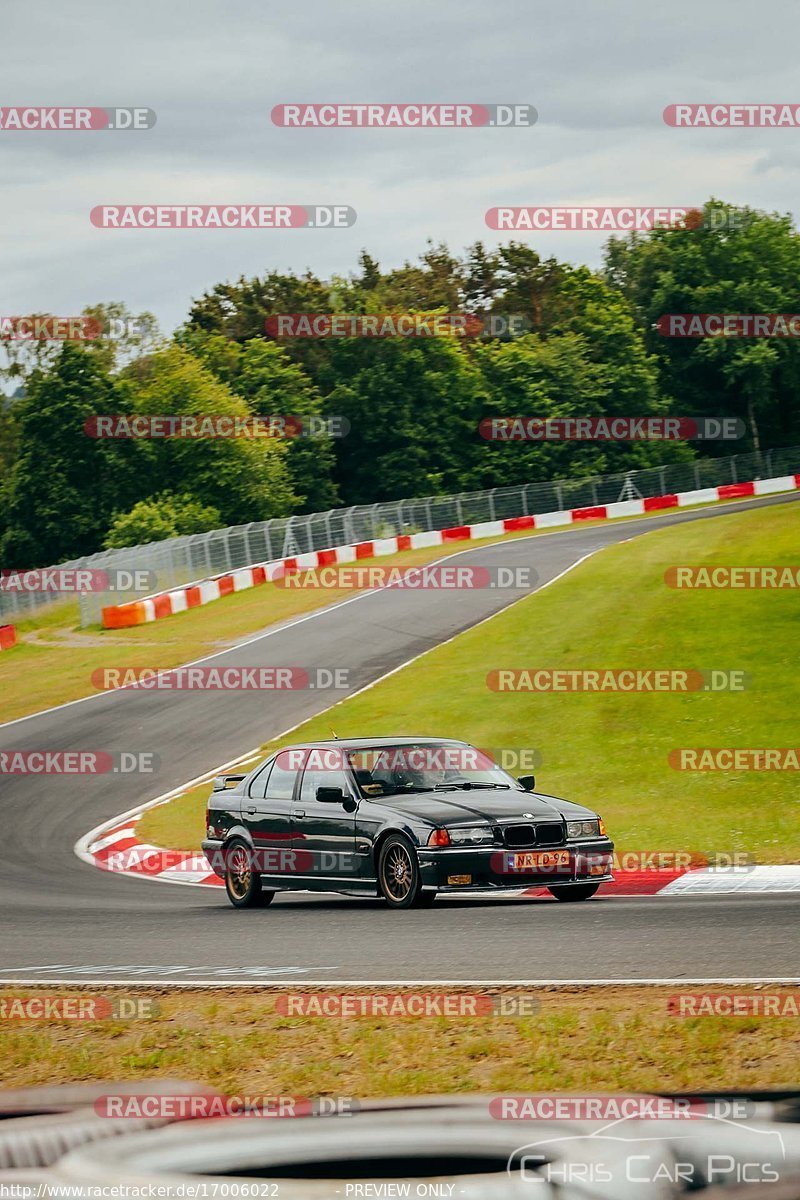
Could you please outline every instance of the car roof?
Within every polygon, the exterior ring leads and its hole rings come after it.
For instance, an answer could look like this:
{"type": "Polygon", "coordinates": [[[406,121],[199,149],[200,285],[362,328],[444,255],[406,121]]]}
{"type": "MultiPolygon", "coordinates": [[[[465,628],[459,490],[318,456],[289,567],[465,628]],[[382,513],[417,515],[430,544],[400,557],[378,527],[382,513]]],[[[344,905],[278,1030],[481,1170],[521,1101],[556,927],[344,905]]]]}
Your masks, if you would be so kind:
{"type": "Polygon", "coordinates": [[[405,735],[392,736],[314,740],[280,748],[284,750],[335,746],[347,749],[359,749],[388,746],[432,744],[439,745],[443,744],[464,746],[469,744],[462,740],[434,737],[417,737],[405,735]]]}

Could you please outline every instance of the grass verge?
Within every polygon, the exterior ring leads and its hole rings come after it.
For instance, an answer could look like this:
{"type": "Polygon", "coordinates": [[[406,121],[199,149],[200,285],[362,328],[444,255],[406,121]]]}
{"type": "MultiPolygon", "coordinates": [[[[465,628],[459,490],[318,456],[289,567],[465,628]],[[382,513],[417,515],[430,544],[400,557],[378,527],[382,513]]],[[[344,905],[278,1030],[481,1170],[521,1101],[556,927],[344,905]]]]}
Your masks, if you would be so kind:
{"type": "MultiPolygon", "coordinates": [[[[800,606],[797,590],[679,591],[665,586],[664,571],[677,564],[795,565],[800,541],[800,504],[733,513],[726,520],[683,524],[606,548],[551,587],[529,597],[358,695],[335,704],[335,727],[340,737],[406,733],[462,738],[481,747],[534,748],[541,754],[540,787],[600,810],[620,849],[754,853],[762,862],[792,862],[800,858],[800,825],[797,820],[796,773],[789,771],[678,772],[668,765],[669,751],[683,747],[797,747],[796,664],[790,650],[800,639],[800,606]],[[497,693],[487,688],[486,675],[497,668],[662,668],[744,670],[748,686],[742,692],[646,693],[497,693]]],[[[196,848],[202,836],[207,784],[146,813],[138,829],[144,840],[175,849],[196,848]]],[[[323,714],[263,750],[309,738],[329,738],[330,715],[323,714]]]]}
{"type": "MultiPolygon", "coordinates": [[[[276,994],[271,990],[136,990],[135,996],[154,998],[160,1007],[158,1016],[134,1021],[56,1021],[0,1024],[0,1081],[16,1087],[65,1082],[145,1078],[151,1076],[195,1078],[231,1094],[378,1097],[407,1094],[573,1091],[746,1089],[786,1086],[800,1074],[800,1024],[796,1017],[681,1017],[668,1014],[667,1002],[679,988],[551,988],[535,989],[541,1006],[534,1015],[522,1017],[290,1018],[275,1012],[276,994]]],[[[37,995],[36,988],[1,988],[0,1000],[37,995]]],[[[80,995],[76,988],[48,989],[47,995],[80,995]]],[[[760,991],[784,994],[786,989],[769,987],[760,991]]]]}
{"type": "MultiPolygon", "coordinates": [[[[124,630],[106,630],[99,626],[79,628],[78,600],[48,606],[38,617],[14,622],[21,642],[0,656],[0,694],[4,695],[0,719],[5,722],[94,693],[92,674],[97,668],[117,666],[164,669],[175,667],[230,647],[241,639],[292,618],[352,596],[353,589],[302,590],[265,584],[169,618],[124,630]]],[[[415,550],[371,560],[361,560],[360,565],[420,566],[475,547],[518,538],[545,535],[549,532],[528,530],[498,537],[415,550]]],[[[605,523],[591,520],[580,527],[605,523]]]]}

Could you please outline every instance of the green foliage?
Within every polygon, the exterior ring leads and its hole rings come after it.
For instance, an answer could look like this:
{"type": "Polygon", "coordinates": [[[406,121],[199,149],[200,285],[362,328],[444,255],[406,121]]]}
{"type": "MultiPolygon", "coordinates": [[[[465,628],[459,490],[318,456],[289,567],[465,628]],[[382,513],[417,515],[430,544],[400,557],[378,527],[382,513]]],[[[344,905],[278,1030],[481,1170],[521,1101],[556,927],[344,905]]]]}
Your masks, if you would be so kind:
{"type": "MultiPolygon", "coordinates": [[[[800,382],[800,348],[794,339],[746,339],[728,336],[700,339],[665,338],[656,330],[658,317],[671,313],[791,313],[797,310],[797,281],[800,276],[800,239],[789,217],[711,201],[704,206],[702,222],[692,229],[658,229],[645,236],[633,234],[623,239],[611,239],[606,256],[606,277],[630,301],[642,329],[646,346],[657,356],[662,387],[676,415],[735,416],[745,421],[749,434],[747,449],[796,444],[800,438],[800,407],[796,401],[800,382]]],[[[728,453],[732,448],[723,446],[717,453],[728,453]]]]}
{"type": "Polygon", "coordinates": [[[292,489],[297,497],[295,512],[318,512],[334,508],[338,503],[338,494],[332,478],[334,452],[330,439],[322,435],[320,421],[324,414],[324,404],[316,385],[280,344],[261,338],[253,338],[243,343],[228,340],[219,334],[209,336],[195,332],[189,335],[189,344],[206,365],[238,395],[244,399],[252,413],[264,416],[300,416],[304,428],[310,435],[288,439],[286,465],[292,489]]]}
{"type": "MultiPolygon", "coordinates": [[[[137,446],[144,497],[158,493],[166,484],[176,493],[189,494],[218,511],[225,526],[285,515],[293,510],[295,499],[287,469],[285,444],[274,438],[174,438],[138,442],[137,446]]],[[[133,364],[123,374],[133,412],[145,415],[249,415],[248,405],[213,374],[203,363],[179,345],[173,345],[133,364]]]]}
{"type": "Polygon", "coordinates": [[[79,344],[65,343],[49,372],[34,371],[29,380],[26,395],[14,405],[19,453],[2,486],[0,558],[7,569],[50,565],[97,551],[115,508],[134,501],[136,489],[135,447],[130,443],[99,440],[87,436],[83,425],[94,415],[129,412],[125,396],[94,355],[79,344]]]}
{"type": "Polygon", "coordinates": [[[609,241],[604,275],[541,257],[530,243],[511,241],[490,250],[479,241],[459,257],[430,241],[416,262],[385,270],[365,249],[350,277],[275,272],[218,285],[192,305],[186,325],[166,345],[146,312],[131,329],[128,309],[117,301],[84,310],[125,336],[79,344],[1,340],[0,378],[24,381],[23,393],[0,409],[0,549],[7,565],[34,566],[94,552],[105,538],[156,537],[176,527],[175,497],[198,504],[198,522],[226,525],[350,505],[647,467],[696,456],[800,443],[800,350],[795,339],[666,339],[655,325],[664,313],[794,311],[800,240],[788,217],[710,201],[691,229],[663,229],[609,241]],[[747,443],[487,443],[477,433],[482,419],[493,416],[648,416],[738,416],[748,428],[747,443]],[[274,339],[265,329],[268,317],[288,313],[402,313],[411,311],[524,317],[525,336],[393,339],[274,339]],[[297,416],[307,423],[341,415],[352,426],[347,437],[97,441],[82,432],[87,417],[112,414],[297,416]]]}
{"type": "Polygon", "coordinates": [[[336,342],[331,351],[330,380],[333,384],[327,402],[329,411],[343,415],[351,424],[351,434],[337,446],[337,480],[342,495],[349,504],[365,504],[379,501],[460,491],[475,471],[481,451],[476,428],[484,407],[485,385],[479,370],[452,338],[433,338],[427,341],[351,340],[336,342]]]}
{"type": "Polygon", "coordinates": [[[119,548],[144,544],[178,536],[201,533],[220,527],[222,523],[219,511],[210,506],[205,506],[188,494],[175,495],[169,492],[163,492],[156,496],[137,502],[129,512],[116,516],[104,541],[104,548],[119,548]]]}

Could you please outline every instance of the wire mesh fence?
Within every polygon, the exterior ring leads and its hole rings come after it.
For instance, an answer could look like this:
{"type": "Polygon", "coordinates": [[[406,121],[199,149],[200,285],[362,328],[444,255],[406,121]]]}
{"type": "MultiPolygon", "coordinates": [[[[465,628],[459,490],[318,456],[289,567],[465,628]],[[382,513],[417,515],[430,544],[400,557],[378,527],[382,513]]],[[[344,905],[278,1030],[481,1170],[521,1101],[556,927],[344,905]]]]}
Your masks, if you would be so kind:
{"type": "MultiPolygon", "coordinates": [[[[62,564],[56,569],[81,568],[106,571],[121,584],[115,590],[86,592],[79,595],[81,626],[99,624],[102,607],[143,597],[144,592],[123,585],[141,572],[148,572],[147,594],[183,586],[196,580],[294,554],[397,535],[607,503],[637,496],[648,497],[764,478],[800,473],[800,446],[784,449],[713,458],[603,476],[532,483],[469,493],[377,503],[226,528],[196,535],[104,552],[62,564]]],[[[55,600],[52,593],[32,591],[12,592],[0,590],[0,623],[24,620],[55,600]]]]}

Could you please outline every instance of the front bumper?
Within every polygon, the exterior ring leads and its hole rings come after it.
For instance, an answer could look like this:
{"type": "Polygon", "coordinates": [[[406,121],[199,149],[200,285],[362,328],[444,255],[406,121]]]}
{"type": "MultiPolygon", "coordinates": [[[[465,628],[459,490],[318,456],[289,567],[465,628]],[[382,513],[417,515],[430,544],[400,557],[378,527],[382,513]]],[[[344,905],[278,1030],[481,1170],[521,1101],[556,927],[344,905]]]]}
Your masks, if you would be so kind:
{"type": "Polygon", "coordinates": [[[571,843],[561,847],[514,851],[499,846],[471,847],[422,848],[418,851],[423,887],[444,891],[507,890],[534,887],[611,881],[614,845],[609,839],[571,843]],[[565,850],[569,853],[569,866],[556,865],[534,870],[519,870],[515,864],[518,855],[529,853],[542,854],[565,850]]]}

